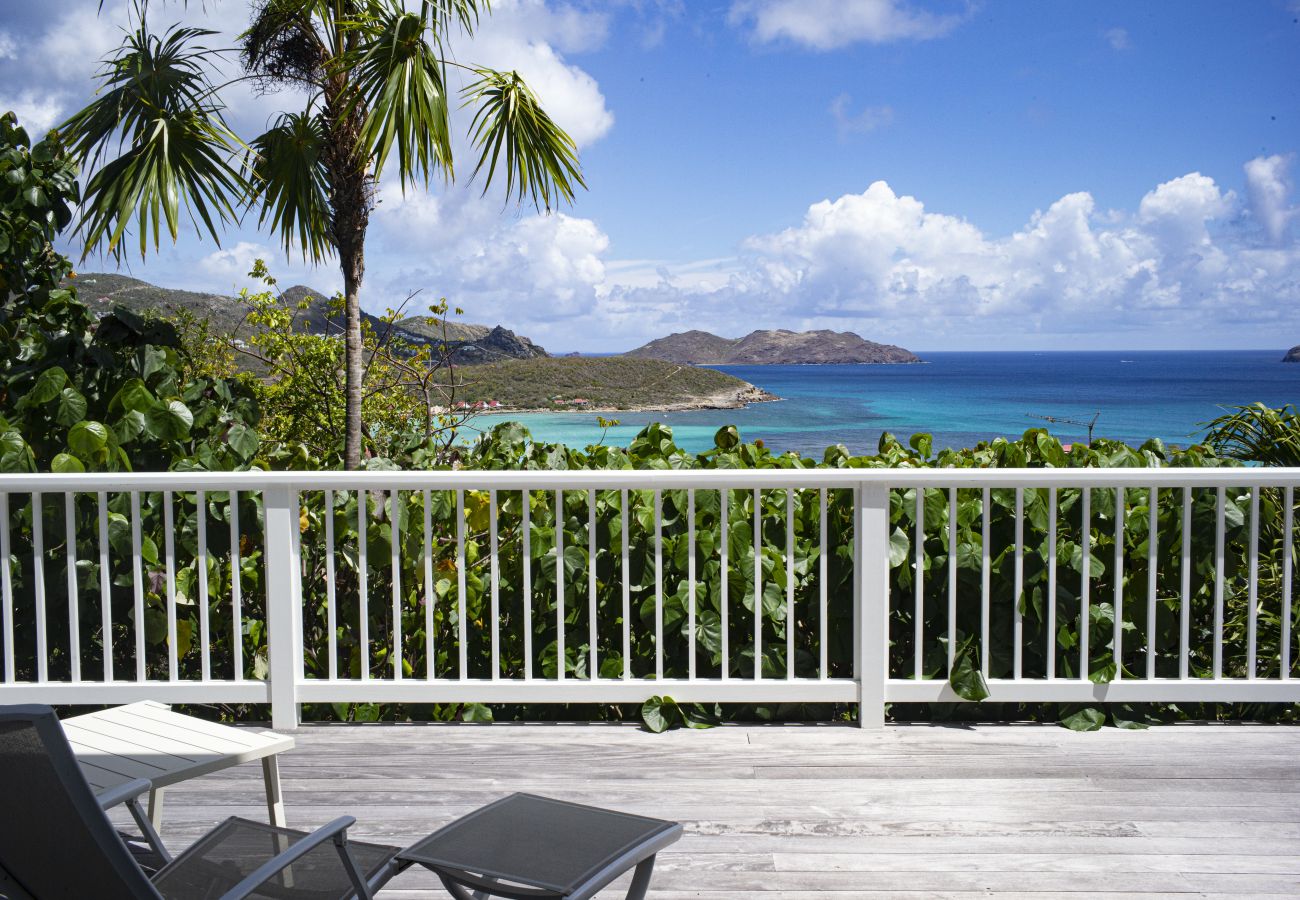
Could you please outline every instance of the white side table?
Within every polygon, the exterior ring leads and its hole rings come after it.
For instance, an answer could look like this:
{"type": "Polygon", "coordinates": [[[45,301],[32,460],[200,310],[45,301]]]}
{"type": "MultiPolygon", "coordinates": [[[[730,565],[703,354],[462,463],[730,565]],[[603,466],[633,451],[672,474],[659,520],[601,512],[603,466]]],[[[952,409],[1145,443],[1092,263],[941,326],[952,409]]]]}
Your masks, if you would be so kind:
{"type": "Polygon", "coordinates": [[[147,779],[154,785],[149,798],[149,816],[155,828],[161,830],[163,789],[192,778],[255,760],[261,759],[269,821],[280,827],[286,824],[276,755],[294,747],[293,738],[282,735],[227,726],[172,712],[166,704],[144,701],[62,720],[64,730],[85,776],[96,793],[137,778],[147,779]]]}

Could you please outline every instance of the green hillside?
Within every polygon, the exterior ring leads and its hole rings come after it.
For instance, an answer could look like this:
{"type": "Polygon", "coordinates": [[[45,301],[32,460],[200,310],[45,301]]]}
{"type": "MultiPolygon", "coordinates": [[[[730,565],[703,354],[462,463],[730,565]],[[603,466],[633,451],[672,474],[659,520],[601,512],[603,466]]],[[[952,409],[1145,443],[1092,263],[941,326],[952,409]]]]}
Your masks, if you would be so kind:
{"type": "Polygon", "coordinates": [[[772,398],[747,382],[715,370],[681,365],[660,360],[623,357],[569,357],[513,360],[457,370],[457,380],[462,382],[456,399],[469,402],[497,400],[505,407],[520,409],[627,409],[702,406],[739,406],[743,403],[772,398]],[[573,404],[583,398],[587,404],[573,404]]]}

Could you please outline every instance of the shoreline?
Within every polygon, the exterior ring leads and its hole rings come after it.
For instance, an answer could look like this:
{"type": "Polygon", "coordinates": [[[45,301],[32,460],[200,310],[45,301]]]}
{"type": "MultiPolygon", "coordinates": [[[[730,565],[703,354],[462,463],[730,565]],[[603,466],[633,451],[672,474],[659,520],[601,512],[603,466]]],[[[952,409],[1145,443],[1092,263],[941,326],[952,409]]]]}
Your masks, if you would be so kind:
{"type": "Polygon", "coordinates": [[[472,411],[477,415],[530,414],[554,414],[561,415],[619,413],[670,412],[741,409],[756,403],[780,402],[785,399],[753,385],[748,385],[744,388],[727,390],[704,397],[670,403],[619,407],[596,405],[568,408],[544,407],[503,407],[472,411]]]}

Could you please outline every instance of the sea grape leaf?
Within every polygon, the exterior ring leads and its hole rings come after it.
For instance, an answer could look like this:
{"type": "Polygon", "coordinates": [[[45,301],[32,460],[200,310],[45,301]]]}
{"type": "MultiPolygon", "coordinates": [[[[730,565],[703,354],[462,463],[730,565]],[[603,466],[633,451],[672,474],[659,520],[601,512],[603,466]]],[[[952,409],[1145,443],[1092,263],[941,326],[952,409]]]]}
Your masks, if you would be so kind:
{"type": "Polygon", "coordinates": [[[60,394],[55,420],[62,426],[70,427],[85,416],[88,406],[86,398],[74,388],[69,387],[63,389],[60,394]]]}
{"type": "Polygon", "coordinates": [[[461,712],[461,720],[465,722],[472,722],[489,723],[493,721],[493,714],[490,708],[484,704],[476,703],[468,703],[463,705],[461,712]]]}
{"type": "Polygon", "coordinates": [[[108,430],[102,423],[91,420],[77,422],[69,431],[67,439],[69,448],[78,456],[84,459],[95,457],[108,443],[108,430]]]}
{"type": "Polygon", "coordinates": [[[85,471],[83,463],[76,457],[70,454],[64,453],[60,453],[55,456],[51,462],[51,471],[55,473],[81,473],[85,471]]]}
{"type": "Polygon", "coordinates": [[[989,690],[988,685],[974,659],[974,653],[962,653],[957,658],[949,678],[950,685],[956,694],[963,699],[972,702],[981,702],[989,697],[989,690]]]}
{"type": "Polygon", "coordinates": [[[153,405],[145,414],[146,429],[152,437],[163,440],[182,440],[188,436],[193,422],[193,416],[189,409],[177,399],[153,405]]]}
{"type": "Polygon", "coordinates": [[[682,721],[682,715],[675,701],[670,697],[653,696],[644,703],[641,710],[641,715],[643,723],[648,730],[654,733],[661,733],[682,721]]]}
{"type": "Polygon", "coordinates": [[[1060,718],[1060,724],[1071,730],[1083,732],[1095,731],[1101,729],[1105,721],[1105,714],[1102,710],[1091,707],[1087,707],[1060,718]]]}

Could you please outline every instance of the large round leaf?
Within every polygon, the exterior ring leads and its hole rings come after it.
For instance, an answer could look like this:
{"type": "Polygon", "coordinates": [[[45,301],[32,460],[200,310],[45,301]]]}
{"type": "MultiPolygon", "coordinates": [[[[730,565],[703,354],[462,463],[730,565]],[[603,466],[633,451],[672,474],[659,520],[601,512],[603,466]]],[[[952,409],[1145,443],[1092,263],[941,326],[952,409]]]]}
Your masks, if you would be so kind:
{"type": "Polygon", "coordinates": [[[51,366],[40,373],[33,385],[22,397],[18,404],[19,408],[30,408],[44,404],[54,399],[66,385],[68,380],[65,370],[58,366],[51,366]]]}
{"type": "Polygon", "coordinates": [[[193,422],[193,416],[187,407],[178,400],[171,400],[151,406],[145,414],[146,433],[158,440],[181,440],[187,437],[193,422]]]}
{"type": "Polygon", "coordinates": [[[117,412],[119,409],[126,412],[133,411],[144,413],[154,406],[156,400],[140,378],[134,378],[127,381],[114,396],[110,404],[110,411],[117,412]]]}
{"type": "Polygon", "coordinates": [[[71,451],[83,460],[95,458],[107,445],[109,435],[108,430],[102,423],[95,421],[80,421],[69,430],[67,441],[71,451]]]}
{"type": "Polygon", "coordinates": [[[85,416],[88,407],[86,398],[74,388],[68,387],[61,390],[56,416],[56,421],[66,427],[70,427],[80,420],[85,416]]]}
{"type": "Polygon", "coordinates": [[[51,463],[51,470],[55,473],[80,473],[86,471],[83,463],[76,457],[67,453],[59,453],[53,459],[51,463]]]}
{"type": "Polygon", "coordinates": [[[33,454],[29,446],[19,433],[15,431],[0,432],[0,472],[30,472],[35,470],[35,462],[33,454]]]}

